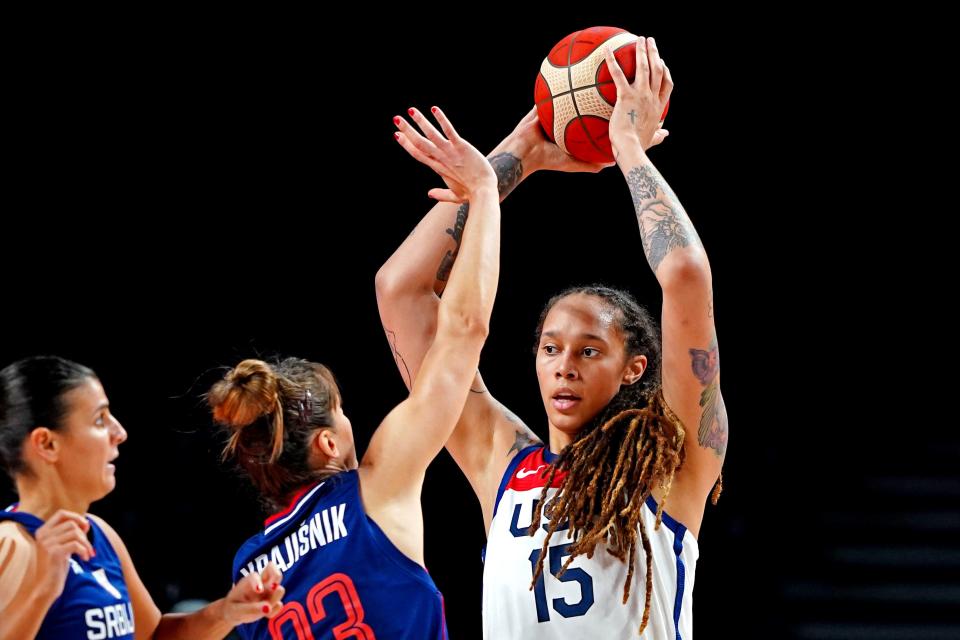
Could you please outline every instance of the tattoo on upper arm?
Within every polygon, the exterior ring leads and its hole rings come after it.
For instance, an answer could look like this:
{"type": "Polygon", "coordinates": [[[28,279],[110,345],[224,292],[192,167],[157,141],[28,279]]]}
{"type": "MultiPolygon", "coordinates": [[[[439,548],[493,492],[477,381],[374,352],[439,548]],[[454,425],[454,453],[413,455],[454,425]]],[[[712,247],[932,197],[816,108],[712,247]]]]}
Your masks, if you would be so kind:
{"type": "Polygon", "coordinates": [[[512,452],[516,451],[518,452],[531,445],[539,443],[539,440],[530,437],[530,435],[525,429],[516,429],[514,443],[508,451],[506,455],[509,456],[512,452]]]}
{"type": "Polygon", "coordinates": [[[693,373],[704,388],[700,397],[701,416],[698,432],[698,441],[701,447],[713,449],[718,456],[724,456],[728,438],[728,425],[727,414],[719,385],[719,354],[716,338],[706,350],[691,348],[689,351],[691,356],[693,373]]]}
{"type": "MultiPolygon", "coordinates": [[[[510,153],[500,153],[488,159],[498,177],[498,192],[503,197],[510,193],[520,181],[523,172],[522,163],[519,158],[510,153]]],[[[455,247],[447,252],[442,259],[436,276],[437,280],[445,283],[448,279],[460,247],[463,232],[468,215],[469,203],[464,203],[459,207],[453,228],[446,229],[446,233],[452,236],[455,242],[455,247]]]]}
{"type": "Polygon", "coordinates": [[[506,454],[508,456],[514,451],[519,451],[532,444],[539,443],[539,439],[536,438],[522,420],[506,407],[500,403],[500,409],[507,420],[519,426],[515,431],[515,437],[514,442],[506,454]]]}
{"type": "Polygon", "coordinates": [[[392,352],[401,374],[402,379],[409,388],[412,388],[412,381],[409,369],[404,359],[397,349],[396,332],[384,327],[392,352]]]}
{"type": "Polygon", "coordinates": [[[639,225],[644,252],[652,269],[656,272],[663,259],[674,249],[685,247],[691,244],[699,244],[699,239],[684,210],[672,190],[654,169],[648,166],[642,166],[631,169],[626,178],[634,204],[639,225]]]}

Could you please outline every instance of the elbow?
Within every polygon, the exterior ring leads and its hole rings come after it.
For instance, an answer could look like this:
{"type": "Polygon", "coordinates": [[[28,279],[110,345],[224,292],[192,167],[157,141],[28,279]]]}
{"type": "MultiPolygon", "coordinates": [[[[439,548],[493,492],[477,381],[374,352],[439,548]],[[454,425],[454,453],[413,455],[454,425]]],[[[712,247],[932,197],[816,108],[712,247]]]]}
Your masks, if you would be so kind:
{"type": "Polygon", "coordinates": [[[378,299],[389,297],[395,294],[398,287],[398,279],[391,268],[389,262],[380,267],[375,277],[375,288],[378,299]]]}
{"type": "Polygon", "coordinates": [[[663,289],[683,289],[688,290],[698,288],[710,289],[712,285],[712,274],[706,255],[701,252],[695,252],[682,251],[676,253],[669,262],[664,264],[658,276],[663,289]]]}
{"type": "Polygon", "coordinates": [[[474,341],[483,342],[487,339],[490,330],[489,315],[478,312],[445,310],[441,309],[438,319],[438,335],[444,333],[452,337],[474,341]]]}
{"type": "Polygon", "coordinates": [[[378,303],[382,305],[385,302],[395,301],[405,297],[423,293],[432,293],[432,289],[422,285],[408,274],[404,274],[392,266],[388,260],[378,271],[375,277],[375,290],[378,303]]]}

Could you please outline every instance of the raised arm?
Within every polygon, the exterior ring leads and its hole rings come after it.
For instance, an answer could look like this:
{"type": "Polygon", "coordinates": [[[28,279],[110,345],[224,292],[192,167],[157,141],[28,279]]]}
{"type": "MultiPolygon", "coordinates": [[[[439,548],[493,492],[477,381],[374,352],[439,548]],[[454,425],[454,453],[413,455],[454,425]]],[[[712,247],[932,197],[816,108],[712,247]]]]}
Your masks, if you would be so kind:
{"type": "Polygon", "coordinates": [[[645,256],[663,290],[662,330],[663,350],[662,381],[664,398],[686,427],[685,461],[674,482],[670,497],[671,515],[683,522],[696,533],[702,520],[705,501],[719,475],[727,445],[727,417],[719,385],[719,359],[713,311],[712,276],[706,253],[690,219],[671,188],[648,158],[640,142],[652,134],[673,87],[669,69],[661,62],[654,39],[640,38],[637,47],[637,74],[633,83],[628,82],[611,53],[607,52],[607,62],[617,87],[618,96],[610,126],[610,137],[617,163],[625,177],[632,196],[645,256]]]}
{"type": "MultiPolygon", "coordinates": [[[[408,388],[415,379],[436,331],[437,308],[461,246],[464,227],[471,211],[470,203],[458,204],[441,202],[432,208],[378,272],[376,283],[378,306],[390,348],[402,377],[408,388]]],[[[527,426],[489,393],[479,373],[477,373],[456,429],[446,443],[446,447],[469,481],[480,501],[486,526],[490,522],[496,491],[504,469],[514,454],[524,447],[539,440],[527,426]]],[[[575,160],[545,139],[534,108],[489,155],[488,160],[496,174],[499,200],[504,199],[521,181],[537,170],[582,171],[596,172],[604,167],[575,160]]],[[[395,122],[402,133],[411,126],[398,117],[395,122]]],[[[418,123],[424,122],[422,114],[411,109],[411,117],[418,123]]],[[[431,197],[441,195],[439,190],[432,190],[431,197]]]]}
{"type": "Polygon", "coordinates": [[[387,416],[374,435],[361,464],[365,504],[369,511],[376,511],[379,503],[404,504],[418,499],[425,469],[448,439],[463,408],[487,333],[498,281],[500,215],[495,172],[480,153],[460,136],[438,108],[434,113],[443,130],[442,134],[421,116],[417,121],[425,135],[408,126],[396,134],[399,142],[412,156],[435,170],[446,182],[448,189],[435,190],[439,198],[470,203],[472,214],[463,226],[459,258],[452,267],[443,298],[436,306],[436,334],[424,357],[413,383],[410,396],[387,416]]]}

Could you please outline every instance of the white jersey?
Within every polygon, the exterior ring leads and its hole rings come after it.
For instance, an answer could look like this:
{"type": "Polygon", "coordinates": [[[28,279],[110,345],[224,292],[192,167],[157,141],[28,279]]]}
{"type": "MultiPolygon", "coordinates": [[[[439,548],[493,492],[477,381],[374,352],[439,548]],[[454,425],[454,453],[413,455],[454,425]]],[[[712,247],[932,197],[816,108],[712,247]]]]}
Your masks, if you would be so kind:
{"type": "MultiPolygon", "coordinates": [[[[627,567],[598,544],[592,559],[578,555],[561,578],[556,577],[567,558],[571,539],[566,529],[552,534],[542,574],[531,591],[532,577],[549,525],[545,514],[541,518],[542,525],[532,537],[527,534],[535,505],[547,480],[540,475],[557,456],[540,444],[521,450],[508,466],[499,488],[485,553],[483,587],[483,627],[485,640],[569,640],[607,638],[640,638],[644,640],[692,640],[692,595],[698,550],[697,541],[685,526],[663,513],[660,529],[654,530],[657,503],[650,497],[642,516],[653,552],[653,583],[648,624],[642,636],[637,636],[643,613],[647,561],[638,537],[630,598],[626,605],[622,603],[627,567]]],[[[560,478],[555,478],[546,496],[549,501],[556,493],[560,478]]]]}

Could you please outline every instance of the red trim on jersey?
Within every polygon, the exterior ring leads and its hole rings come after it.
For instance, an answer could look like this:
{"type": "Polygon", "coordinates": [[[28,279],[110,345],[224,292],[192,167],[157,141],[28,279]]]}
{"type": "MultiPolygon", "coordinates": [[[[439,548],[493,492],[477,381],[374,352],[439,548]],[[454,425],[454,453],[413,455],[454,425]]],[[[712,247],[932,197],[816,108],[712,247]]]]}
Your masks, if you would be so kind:
{"type": "MultiPolygon", "coordinates": [[[[546,483],[547,476],[549,472],[549,465],[544,458],[545,448],[538,448],[522,460],[509,480],[505,488],[517,491],[524,491],[537,488],[542,488],[546,483]]],[[[567,472],[556,472],[550,487],[555,488],[560,486],[567,472]]]]}
{"type": "Polygon", "coordinates": [[[301,498],[315,485],[306,485],[296,493],[289,504],[285,509],[270,516],[264,521],[264,528],[292,512],[301,498]]]}

